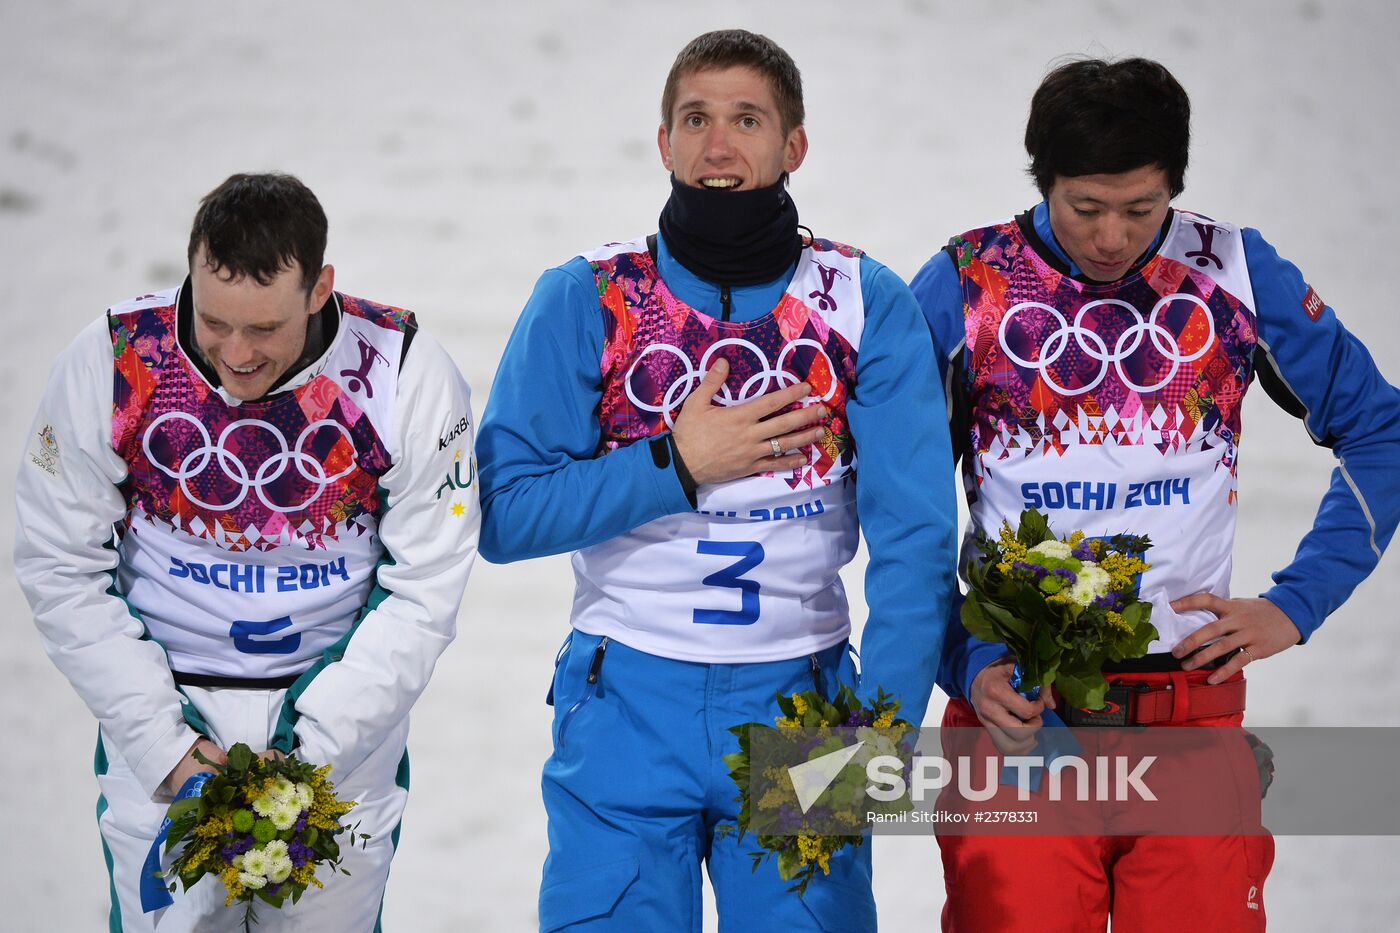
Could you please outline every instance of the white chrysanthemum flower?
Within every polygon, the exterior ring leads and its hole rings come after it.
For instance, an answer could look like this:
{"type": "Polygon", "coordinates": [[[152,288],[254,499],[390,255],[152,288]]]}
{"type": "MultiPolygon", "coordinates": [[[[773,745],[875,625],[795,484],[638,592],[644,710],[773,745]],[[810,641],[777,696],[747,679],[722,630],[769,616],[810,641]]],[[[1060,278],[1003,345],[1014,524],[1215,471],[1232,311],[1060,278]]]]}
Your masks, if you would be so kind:
{"type": "Polygon", "coordinates": [[[233,867],[241,870],[244,862],[244,858],[243,854],[236,854],[231,863],[233,867]]]}
{"type": "Polygon", "coordinates": [[[289,846],[287,842],[279,839],[274,839],[261,848],[263,853],[271,860],[276,861],[288,857],[289,846]]]}
{"type": "Polygon", "coordinates": [[[1087,581],[1082,579],[1068,589],[1061,592],[1072,601],[1082,607],[1088,607],[1094,598],[1093,590],[1087,581]]]}
{"type": "Polygon", "coordinates": [[[269,817],[278,804],[279,800],[273,793],[269,792],[259,797],[252,802],[252,808],[257,815],[264,818],[269,817]]]}
{"type": "Polygon", "coordinates": [[[1096,598],[1105,595],[1108,591],[1111,578],[1108,573],[1095,565],[1085,565],[1077,575],[1077,581],[1068,591],[1069,598],[1077,604],[1086,607],[1090,605],[1096,598]]]}
{"type": "Polygon", "coordinates": [[[267,877],[269,881],[275,884],[279,884],[285,882],[290,875],[294,867],[290,857],[284,856],[272,861],[268,873],[267,877]]]}
{"type": "Polygon", "coordinates": [[[264,850],[255,848],[245,853],[242,869],[244,873],[262,876],[266,876],[271,861],[264,850]]]}
{"type": "Polygon", "coordinates": [[[295,784],[284,777],[279,777],[273,784],[270,790],[271,794],[280,800],[288,800],[292,799],[295,793],[295,784]]]}
{"type": "Polygon", "coordinates": [[[246,888],[255,890],[263,888],[268,882],[267,878],[259,874],[255,874],[245,871],[241,871],[238,876],[241,884],[246,888]]]}
{"type": "Polygon", "coordinates": [[[311,786],[305,783],[296,783],[295,788],[294,801],[300,809],[309,809],[314,801],[314,792],[311,786]]]}
{"type": "Polygon", "coordinates": [[[278,831],[291,829],[300,816],[300,809],[294,802],[283,800],[278,802],[268,817],[278,831]]]}
{"type": "Polygon", "coordinates": [[[1064,560],[1072,557],[1072,548],[1064,542],[1052,539],[1040,543],[1029,549],[1030,553],[1041,555],[1059,560],[1064,560]]]}
{"type": "Polygon", "coordinates": [[[1077,575],[1079,582],[1087,582],[1095,597],[1103,596],[1109,592],[1111,577],[1109,573],[1097,565],[1085,564],[1077,575]]]}

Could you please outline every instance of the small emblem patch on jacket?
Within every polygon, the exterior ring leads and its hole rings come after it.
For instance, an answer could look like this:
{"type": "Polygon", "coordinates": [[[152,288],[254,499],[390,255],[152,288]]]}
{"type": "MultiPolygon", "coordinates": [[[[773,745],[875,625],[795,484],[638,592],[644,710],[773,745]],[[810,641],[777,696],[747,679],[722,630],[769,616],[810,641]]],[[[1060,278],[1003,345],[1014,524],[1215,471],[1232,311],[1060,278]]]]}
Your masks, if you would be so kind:
{"type": "Polygon", "coordinates": [[[1325,302],[1322,300],[1313,287],[1309,286],[1307,291],[1302,301],[1302,305],[1305,312],[1311,320],[1315,322],[1320,318],[1325,307],[1325,302]]]}
{"type": "Polygon", "coordinates": [[[28,455],[30,463],[51,477],[56,479],[62,476],[58,438],[51,425],[45,424],[31,439],[28,455]]]}

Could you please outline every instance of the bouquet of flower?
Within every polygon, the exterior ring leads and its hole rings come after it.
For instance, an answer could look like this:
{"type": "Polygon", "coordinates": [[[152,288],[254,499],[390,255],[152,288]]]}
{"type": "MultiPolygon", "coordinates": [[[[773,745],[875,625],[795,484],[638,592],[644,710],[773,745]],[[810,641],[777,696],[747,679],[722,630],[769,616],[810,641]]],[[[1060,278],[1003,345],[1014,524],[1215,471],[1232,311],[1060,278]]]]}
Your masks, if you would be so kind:
{"type": "Polygon", "coordinates": [[[1105,662],[1142,657],[1158,633],[1150,623],[1151,604],[1139,599],[1140,574],[1150,567],[1141,558],[1152,544],[1147,536],[1125,535],[1089,539],[1079,530],[1060,540],[1049,531],[1046,515],[1027,508],[1015,530],[1005,521],[996,540],[980,534],[975,542],[983,559],[970,562],[967,572],[970,588],[960,616],[964,626],[980,640],[1005,643],[1018,661],[1021,688],[1033,691],[1055,685],[1072,706],[1084,709],[1102,709],[1108,685],[1101,672],[1105,662]]]}
{"type": "Polygon", "coordinates": [[[256,899],[279,909],[288,898],[295,904],[309,886],[324,887],[315,870],[321,863],[348,875],[340,866],[341,849],[336,837],[346,832],[348,843],[364,845],[369,836],[345,825],[340,819],[356,805],[354,801],[339,801],[327,776],[331,766],[315,767],[291,756],[269,760],[256,756],[247,745],[239,742],[229,750],[226,764],[215,763],[196,752],[196,757],[212,771],[197,795],[177,800],[168,811],[167,854],[184,841],[185,845],[164,875],[178,879],[186,891],[206,875],[216,875],[227,889],[226,906],[239,901],[246,903],[245,928],[257,920],[252,908],[256,899]]]}
{"type": "MultiPolygon", "coordinates": [[[[761,723],[748,723],[730,728],[739,739],[740,751],[723,757],[739,792],[738,839],[753,831],[760,850],[752,853],[754,872],[766,860],[776,855],[780,878],[796,883],[788,889],[802,896],[818,870],[829,875],[829,859],[843,847],[863,845],[862,831],[871,813],[893,813],[911,808],[907,797],[887,803],[865,797],[864,765],[876,755],[893,755],[908,763],[917,730],[906,720],[895,718],[901,703],[881,690],[872,705],[864,707],[851,689],[843,685],[833,703],[814,690],[776,697],[782,716],[775,718],[776,729],[761,723]],[[836,760],[836,774],[819,777],[814,788],[798,788],[805,763],[848,753],[849,757],[836,760]],[[756,757],[755,746],[764,750],[756,757]]],[[[727,823],[718,830],[720,838],[737,827],[727,823]]]]}

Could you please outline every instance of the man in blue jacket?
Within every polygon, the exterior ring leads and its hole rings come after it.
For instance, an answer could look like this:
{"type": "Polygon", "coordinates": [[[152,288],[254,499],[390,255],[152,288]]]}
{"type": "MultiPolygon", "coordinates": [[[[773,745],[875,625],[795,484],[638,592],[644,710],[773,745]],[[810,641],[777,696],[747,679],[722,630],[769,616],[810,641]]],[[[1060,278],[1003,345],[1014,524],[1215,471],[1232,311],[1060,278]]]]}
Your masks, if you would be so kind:
{"type": "Polygon", "coordinates": [[[954,502],[946,468],[950,447],[929,336],[911,294],[893,273],[855,249],[799,232],[797,210],[786,184],[807,151],[800,77],[789,55],[765,37],[738,30],[703,34],[680,52],[664,87],[658,145],[673,185],[656,234],[595,249],[543,274],[522,314],[500,365],[479,438],[484,517],[482,552],[498,563],[572,550],[576,582],[572,627],[553,681],[554,749],[542,780],[551,841],[540,898],[541,929],[700,930],[701,862],[707,863],[723,929],[875,930],[868,846],[842,851],[799,900],[769,865],[752,872],[748,844],[715,832],[738,815],[734,789],[721,756],[738,748],[729,726],[778,716],[774,694],[857,683],[848,655],[849,611],[838,572],[853,556],[863,527],[870,551],[861,695],[883,688],[903,701],[903,716],[920,721],[932,690],[951,587],[954,502]]]}
{"type": "MultiPolygon", "coordinates": [[[[1400,516],[1400,395],[1299,271],[1254,230],[1170,207],[1184,186],[1189,136],[1190,99],[1165,67],[1145,59],[1073,61],[1049,73],[1033,98],[1024,142],[1044,201],[1014,219],[961,234],[925,265],[912,284],[932,330],[955,421],[973,529],[991,533],[1029,507],[1044,512],[1057,535],[1148,534],[1153,542],[1140,588],[1159,636],[1144,657],[1105,668],[1110,685],[1122,686],[1120,726],[1240,726],[1245,709],[1243,668],[1306,640],[1377,564],[1400,516]],[[1339,459],[1315,525],[1261,597],[1232,597],[1230,585],[1242,403],[1253,379],[1339,459]]],[[[943,929],[1020,931],[1139,929],[1263,930],[1262,891],[1274,855],[1270,836],[940,836],[948,893],[943,929]]],[[[952,696],[944,726],[985,728],[1002,752],[1023,752],[1044,708],[1013,691],[1006,646],[981,643],[953,624],[940,681],[952,696]]],[[[1073,724],[1096,725],[1112,718],[1063,709],[1073,724]]]]}

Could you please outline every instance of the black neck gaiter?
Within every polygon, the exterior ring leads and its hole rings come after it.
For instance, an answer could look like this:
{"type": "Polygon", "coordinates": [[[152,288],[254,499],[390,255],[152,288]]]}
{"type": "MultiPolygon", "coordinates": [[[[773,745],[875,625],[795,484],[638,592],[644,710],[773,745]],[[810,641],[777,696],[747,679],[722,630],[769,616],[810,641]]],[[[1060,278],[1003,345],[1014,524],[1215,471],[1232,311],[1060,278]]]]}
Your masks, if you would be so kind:
{"type": "Polygon", "coordinates": [[[756,285],[776,280],[795,262],[801,250],[797,209],[785,186],[786,174],[774,185],[759,189],[732,191],[688,186],[672,177],[672,193],[659,218],[659,229],[673,255],[684,267],[704,280],[731,286],[756,285]]]}

